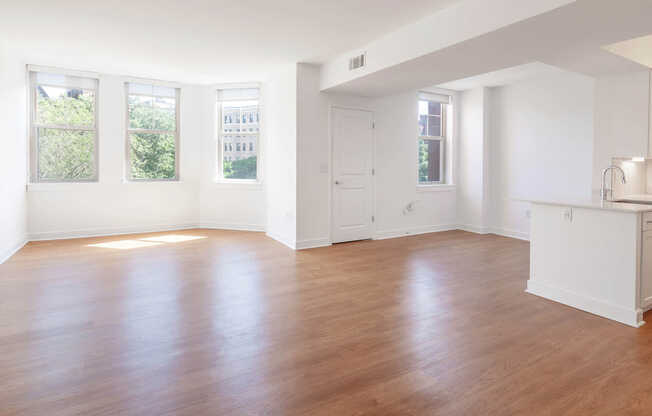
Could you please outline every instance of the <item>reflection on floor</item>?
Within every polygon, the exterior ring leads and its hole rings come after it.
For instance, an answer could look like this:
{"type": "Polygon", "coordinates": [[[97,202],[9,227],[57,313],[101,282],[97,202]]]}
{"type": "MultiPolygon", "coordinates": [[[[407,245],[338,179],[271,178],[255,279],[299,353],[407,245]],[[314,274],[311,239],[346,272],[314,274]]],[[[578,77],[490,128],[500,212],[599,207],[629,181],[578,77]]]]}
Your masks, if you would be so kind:
{"type": "Polygon", "coordinates": [[[507,238],[454,231],[378,241],[364,241],[296,252],[260,233],[206,230],[187,231],[31,243],[0,267],[0,415],[344,415],[592,415],[647,414],[652,405],[652,325],[634,329],[524,293],[529,270],[529,243],[507,238]]]}
{"type": "Polygon", "coordinates": [[[137,240],[133,239],[125,239],[92,244],[88,244],[89,247],[107,248],[116,249],[131,249],[159,245],[165,243],[173,243],[189,241],[205,238],[205,236],[195,236],[185,235],[169,234],[158,236],[141,238],[137,240]]]}

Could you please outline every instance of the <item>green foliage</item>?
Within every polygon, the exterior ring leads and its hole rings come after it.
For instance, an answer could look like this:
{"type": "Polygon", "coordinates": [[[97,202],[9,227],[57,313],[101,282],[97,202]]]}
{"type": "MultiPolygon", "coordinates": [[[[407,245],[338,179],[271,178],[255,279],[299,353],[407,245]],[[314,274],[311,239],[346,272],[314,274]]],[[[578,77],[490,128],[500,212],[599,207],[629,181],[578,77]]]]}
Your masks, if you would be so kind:
{"type": "Polygon", "coordinates": [[[67,89],[48,87],[48,91],[52,93],[57,93],[61,94],[50,97],[45,97],[39,94],[37,101],[37,123],[51,125],[66,125],[80,127],[92,127],[94,123],[94,93],[91,91],[84,91],[75,97],[66,95],[67,89]]]}
{"type": "Polygon", "coordinates": [[[418,176],[419,182],[429,182],[430,180],[428,176],[428,167],[429,163],[428,156],[428,143],[424,140],[419,140],[419,165],[418,176]]]}
{"type": "Polygon", "coordinates": [[[224,168],[223,170],[225,178],[234,179],[257,179],[257,156],[252,156],[247,158],[233,161],[224,161],[224,168]]]}
{"type": "Polygon", "coordinates": [[[149,97],[130,95],[128,100],[129,108],[129,116],[130,128],[135,129],[144,129],[170,131],[176,130],[176,114],[175,99],[171,98],[153,97],[149,97]]]}
{"type": "MultiPolygon", "coordinates": [[[[56,128],[39,128],[37,132],[38,136],[38,179],[43,180],[91,180],[95,175],[95,135],[93,131],[75,130],[68,130],[56,128]]],[[[94,118],[94,93],[86,91],[75,96],[68,96],[65,89],[55,88],[49,88],[50,92],[60,93],[51,97],[38,96],[37,105],[37,123],[51,125],[67,125],[79,127],[92,127],[94,118]]]]}
{"type": "Polygon", "coordinates": [[[131,147],[131,174],[133,179],[175,179],[175,134],[134,133],[130,135],[131,147]]]}
{"type": "MultiPolygon", "coordinates": [[[[156,98],[136,96],[129,96],[129,119],[131,128],[162,130],[171,133],[131,133],[131,174],[134,179],[174,179],[176,175],[175,162],[175,143],[176,115],[175,100],[171,98],[156,98]]],[[[38,177],[42,180],[62,180],[71,181],[92,179],[95,175],[96,166],[95,155],[95,139],[93,131],[80,131],[55,128],[39,128],[38,133],[38,177]]],[[[43,87],[48,96],[38,91],[36,123],[57,126],[92,127],[94,123],[95,99],[93,92],[51,87],[43,87]]]]}
{"type": "Polygon", "coordinates": [[[55,129],[41,129],[39,131],[38,174],[40,180],[89,180],[94,178],[94,147],[95,143],[93,131],[78,131],[55,129]]]}
{"type": "Polygon", "coordinates": [[[135,133],[130,135],[131,147],[131,177],[135,179],[172,179],[176,178],[175,150],[176,146],[174,133],[172,133],[176,128],[175,102],[174,98],[146,97],[131,95],[129,99],[129,115],[130,129],[144,129],[170,131],[170,133],[135,133]]]}

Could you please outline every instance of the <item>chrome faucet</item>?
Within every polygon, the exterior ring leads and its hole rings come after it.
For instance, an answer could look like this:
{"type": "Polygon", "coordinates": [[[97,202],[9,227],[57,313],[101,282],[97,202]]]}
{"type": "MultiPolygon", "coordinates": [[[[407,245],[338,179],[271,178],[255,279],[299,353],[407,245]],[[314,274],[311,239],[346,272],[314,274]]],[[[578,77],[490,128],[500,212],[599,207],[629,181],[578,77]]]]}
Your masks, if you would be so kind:
{"type": "MultiPolygon", "coordinates": [[[[610,165],[602,171],[602,178],[600,196],[601,196],[601,200],[606,201],[608,200],[607,196],[610,192],[613,198],[613,189],[606,189],[606,175],[608,171],[613,170],[619,170],[622,175],[622,184],[626,184],[626,179],[625,174],[621,167],[613,165],[610,165]]],[[[613,172],[612,177],[613,179],[613,172]]]]}

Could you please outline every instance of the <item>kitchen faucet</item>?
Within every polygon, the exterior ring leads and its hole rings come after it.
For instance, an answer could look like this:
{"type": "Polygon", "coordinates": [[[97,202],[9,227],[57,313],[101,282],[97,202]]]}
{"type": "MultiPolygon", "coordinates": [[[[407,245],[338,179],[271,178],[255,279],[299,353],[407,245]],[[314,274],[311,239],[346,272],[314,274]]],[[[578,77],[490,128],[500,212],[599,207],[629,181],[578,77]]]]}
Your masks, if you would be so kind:
{"type": "MultiPolygon", "coordinates": [[[[613,165],[610,165],[602,171],[602,178],[600,195],[603,202],[608,200],[607,196],[610,192],[613,198],[613,189],[606,189],[606,175],[608,171],[613,170],[619,170],[622,175],[622,184],[626,184],[626,179],[625,174],[621,167],[613,165]]],[[[613,172],[612,177],[613,179],[613,172]]]]}

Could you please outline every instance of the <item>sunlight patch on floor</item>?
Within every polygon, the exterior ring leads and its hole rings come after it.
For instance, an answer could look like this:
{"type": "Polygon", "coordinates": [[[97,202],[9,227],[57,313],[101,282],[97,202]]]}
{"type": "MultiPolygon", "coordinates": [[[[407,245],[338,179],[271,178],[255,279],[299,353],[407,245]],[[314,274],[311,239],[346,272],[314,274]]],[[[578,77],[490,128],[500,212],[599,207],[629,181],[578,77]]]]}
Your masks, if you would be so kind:
{"type": "Polygon", "coordinates": [[[162,243],[144,241],[134,240],[121,240],[117,241],[114,241],[102,243],[92,244],[87,245],[90,247],[108,248],[115,249],[122,249],[120,250],[138,248],[152,246],[161,245],[162,243]]]}
{"type": "Polygon", "coordinates": [[[131,249],[154,246],[162,245],[166,243],[175,243],[207,238],[204,236],[198,236],[169,234],[171,235],[166,235],[142,238],[140,239],[133,239],[119,240],[93,244],[89,244],[88,247],[106,248],[124,250],[131,249]]]}
{"type": "Polygon", "coordinates": [[[172,235],[167,235],[144,238],[139,240],[146,241],[168,243],[182,242],[208,238],[204,236],[198,236],[180,235],[170,234],[172,235]]]}

